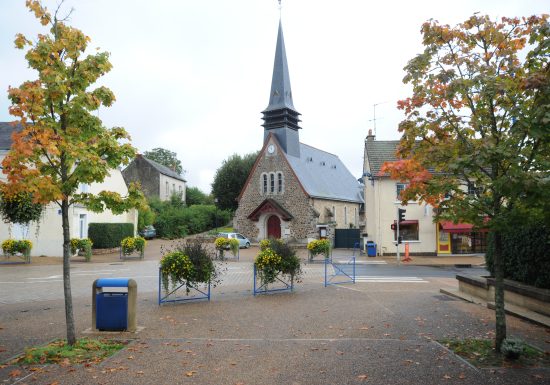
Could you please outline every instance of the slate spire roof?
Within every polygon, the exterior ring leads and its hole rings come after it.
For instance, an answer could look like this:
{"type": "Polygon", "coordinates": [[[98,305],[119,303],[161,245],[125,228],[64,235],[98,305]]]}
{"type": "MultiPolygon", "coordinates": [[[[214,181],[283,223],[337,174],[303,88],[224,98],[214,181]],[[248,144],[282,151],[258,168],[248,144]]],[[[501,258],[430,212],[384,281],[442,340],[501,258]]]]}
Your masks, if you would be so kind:
{"type": "Polygon", "coordinates": [[[299,130],[299,114],[294,107],[292,94],[285,46],[281,20],[279,20],[279,24],[274,63],[269,104],[263,112],[264,128],[267,130],[275,128],[287,127],[295,130],[299,130]]]}

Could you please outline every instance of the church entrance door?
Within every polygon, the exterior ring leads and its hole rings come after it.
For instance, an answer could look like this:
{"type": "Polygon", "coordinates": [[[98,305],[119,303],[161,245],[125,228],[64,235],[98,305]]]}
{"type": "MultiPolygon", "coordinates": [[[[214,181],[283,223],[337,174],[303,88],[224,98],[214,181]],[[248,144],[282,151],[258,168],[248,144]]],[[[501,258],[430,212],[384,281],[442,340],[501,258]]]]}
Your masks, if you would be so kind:
{"type": "Polygon", "coordinates": [[[279,217],[273,215],[268,218],[267,225],[267,232],[268,238],[273,238],[277,239],[281,238],[281,223],[279,217]]]}

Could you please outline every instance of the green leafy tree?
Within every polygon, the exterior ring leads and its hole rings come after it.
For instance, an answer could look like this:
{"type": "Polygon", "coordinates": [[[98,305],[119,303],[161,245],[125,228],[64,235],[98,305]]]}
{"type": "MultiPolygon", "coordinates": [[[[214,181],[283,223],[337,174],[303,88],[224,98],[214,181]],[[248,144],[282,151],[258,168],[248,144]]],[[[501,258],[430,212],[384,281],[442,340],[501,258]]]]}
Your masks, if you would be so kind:
{"type": "Polygon", "coordinates": [[[67,25],[64,20],[58,18],[59,7],[53,15],[38,1],[28,1],[27,6],[44,27],[49,26],[49,31],[38,36],[37,40],[33,42],[21,34],[16,35],[15,44],[18,49],[28,48],[25,56],[30,67],[39,73],[36,80],[24,82],[19,88],[9,88],[10,113],[19,119],[23,130],[14,134],[12,147],[2,163],[8,182],[1,186],[4,195],[17,194],[28,191],[35,202],[44,204],[54,202],[61,208],[63,243],[63,280],[67,336],[68,343],[73,345],[76,341],[70,280],[70,259],[71,254],[69,208],[73,204],[81,204],[93,211],[99,212],[109,209],[116,215],[142,204],[144,196],[132,184],[129,188],[129,195],[125,197],[110,191],[102,191],[95,195],[88,193],[77,193],[79,185],[102,182],[109,172],[122,164],[128,163],[135,155],[135,150],[127,141],[130,137],[122,127],[106,128],[93,112],[101,106],[110,106],[115,100],[113,93],[104,86],[92,89],[92,85],[103,75],[111,69],[108,52],[85,54],[90,38],[79,30],[67,25]]]}
{"type": "Polygon", "coordinates": [[[163,148],[155,148],[150,151],[146,151],[144,154],[145,157],[163,165],[174,171],[180,175],[182,175],[186,172],[183,169],[181,161],[177,157],[177,153],[167,150],[163,148]]]}
{"type": "Polygon", "coordinates": [[[212,196],[208,195],[203,192],[197,187],[188,187],[186,190],[186,202],[187,206],[204,204],[208,205],[212,205],[214,202],[212,196]]]}
{"type": "Polygon", "coordinates": [[[222,165],[216,172],[212,186],[212,195],[218,199],[217,206],[222,209],[236,210],[238,203],[236,199],[242,190],[259,152],[256,152],[242,156],[235,154],[223,161],[222,165]]]}
{"type": "Polygon", "coordinates": [[[395,178],[410,183],[401,196],[404,205],[409,200],[422,200],[438,207],[436,218],[473,223],[477,228],[488,227],[494,239],[493,261],[496,284],[495,296],[496,312],[496,346],[499,351],[506,334],[503,287],[503,255],[501,234],[507,227],[516,225],[519,213],[528,214],[534,205],[525,205],[526,191],[548,201],[548,174],[550,167],[549,59],[550,55],[548,16],[521,18],[504,18],[494,22],[487,16],[474,15],[454,28],[434,21],[426,22],[422,27],[424,51],[407,64],[404,82],[413,85],[413,96],[399,102],[399,107],[405,111],[406,118],[398,128],[403,135],[398,152],[399,161],[385,165],[383,169],[395,178]]]}

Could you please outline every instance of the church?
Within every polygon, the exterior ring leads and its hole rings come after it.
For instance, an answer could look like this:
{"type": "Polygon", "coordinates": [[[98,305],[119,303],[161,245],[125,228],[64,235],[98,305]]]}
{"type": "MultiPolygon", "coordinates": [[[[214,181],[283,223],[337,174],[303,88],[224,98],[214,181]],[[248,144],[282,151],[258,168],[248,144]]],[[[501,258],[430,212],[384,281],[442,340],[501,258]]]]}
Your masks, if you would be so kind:
{"type": "Polygon", "coordinates": [[[252,240],[257,241],[268,238],[281,238],[293,243],[305,243],[312,239],[325,238],[333,240],[336,229],[359,228],[364,201],[362,195],[363,187],[337,156],[300,142],[299,138],[300,124],[300,115],[294,107],[281,21],[279,21],[277,40],[269,104],[263,112],[263,145],[252,169],[238,197],[238,206],[234,219],[234,228],[252,240]]]}

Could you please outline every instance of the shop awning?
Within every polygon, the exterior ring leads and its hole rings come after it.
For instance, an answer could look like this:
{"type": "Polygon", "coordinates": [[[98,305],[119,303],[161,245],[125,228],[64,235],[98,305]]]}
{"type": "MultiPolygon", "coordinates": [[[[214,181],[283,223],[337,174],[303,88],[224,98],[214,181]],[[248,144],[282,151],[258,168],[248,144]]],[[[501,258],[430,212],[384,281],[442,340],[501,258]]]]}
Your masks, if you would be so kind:
{"type": "Polygon", "coordinates": [[[439,224],[441,228],[442,231],[450,233],[465,233],[472,232],[473,226],[472,224],[462,223],[458,223],[456,224],[451,221],[441,221],[439,224]]]}

